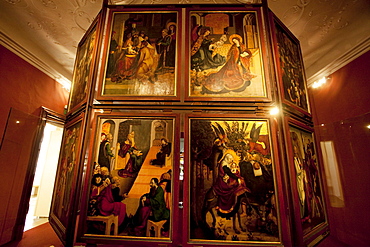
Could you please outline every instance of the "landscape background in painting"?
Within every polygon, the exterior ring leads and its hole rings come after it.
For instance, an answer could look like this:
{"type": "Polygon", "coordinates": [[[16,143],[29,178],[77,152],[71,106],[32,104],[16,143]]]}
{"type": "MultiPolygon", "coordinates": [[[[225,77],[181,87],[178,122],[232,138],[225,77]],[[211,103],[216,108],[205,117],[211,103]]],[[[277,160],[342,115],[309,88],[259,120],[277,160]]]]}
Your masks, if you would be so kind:
{"type": "Polygon", "coordinates": [[[190,206],[190,239],[237,241],[256,241],[279,242],[279,226],[274,181],[274,166],[271,156],[270,135],[267,121],[261,120],[197,119],[190,119],[190,206]]]}

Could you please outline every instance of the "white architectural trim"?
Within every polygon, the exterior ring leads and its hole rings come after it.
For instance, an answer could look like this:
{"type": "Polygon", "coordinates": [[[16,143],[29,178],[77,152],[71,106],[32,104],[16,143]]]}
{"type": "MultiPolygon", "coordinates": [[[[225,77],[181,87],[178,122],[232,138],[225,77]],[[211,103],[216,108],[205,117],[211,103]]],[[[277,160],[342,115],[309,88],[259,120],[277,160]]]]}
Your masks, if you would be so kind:
{"type": "Polygon", "coordinates": [[[309,87],[316,81],[325,76],[328,76],[345,66],[360,56],[364,54],[370,50],[370,36],[361,41],[356,47],[355,47],[348,52],[344,54],[340,57],[329,64],[307,79],[307,86],[309,87]]]}
{"type": "Polygon", "coordinates": [[[6,48],[38,69],[43,72],[50,77],[55,80],[59,83],[65,88],[69,91],[71,85],[71,81],[56,71],[56,70],[45,63],[37,57],[32,54],[14,41],[2,32],[0,30],[0,45],[4,46],[6,48]]]}

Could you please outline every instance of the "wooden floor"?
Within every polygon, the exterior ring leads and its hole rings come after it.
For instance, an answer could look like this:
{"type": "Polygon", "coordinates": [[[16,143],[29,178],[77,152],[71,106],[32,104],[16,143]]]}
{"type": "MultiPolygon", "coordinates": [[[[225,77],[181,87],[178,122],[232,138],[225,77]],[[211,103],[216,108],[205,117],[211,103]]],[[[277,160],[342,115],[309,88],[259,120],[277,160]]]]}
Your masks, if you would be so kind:
{"type": "Polygon", "coordinates": [[[41,225],[24,232],[22,240],[18,241],[15,241],[4,245],[1,247],[52,247],[65,247],[59,239],[49,223],[45,223],[41,225]]]}
{"type": "MultiPolygon", "coordinates": [[[[25,232],[21,241],[12,242],[2,246],[3,247],[64,247],[64,246],[57,236],[52,228],[49,223],[46,223],[25,232]]],[[[317,247],[350,247],[334,239],[330,235],[317,245],[317,247]]],[[[117,246],[117,245],[96,245],[100,247],[106,247],[117,246]]],[[[75,245],[78,246],[86,246],[84,245],[75,245]]]]}
{"type": "Polygon", "coordinates": [[[27,231],[31,229],[47,222],[48,222],[48,218],[46,217],[37,217],[34,215],[35,211],[36,204],[37,200],[37,196],[32,195],[30,199],[29,206],[28,215],[27,213],[26,220],[24,230],[25,231],[27,231]]]}

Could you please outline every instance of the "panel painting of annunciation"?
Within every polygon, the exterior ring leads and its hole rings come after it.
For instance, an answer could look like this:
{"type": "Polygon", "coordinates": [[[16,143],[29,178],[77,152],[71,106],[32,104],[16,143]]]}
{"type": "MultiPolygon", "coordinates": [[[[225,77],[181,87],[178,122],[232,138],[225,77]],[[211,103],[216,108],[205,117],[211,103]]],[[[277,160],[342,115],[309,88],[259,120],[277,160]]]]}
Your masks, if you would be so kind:
{"type": "Polygon", "coordinates": [[[221,241],[239,241],[245,243],[257,242],[274,243],[280,242],[279,218],[274,179],[274,172],[275,168],[270,145],[271,138],[268,121],[256,119],[202,118],[191,118],[189,125],[190,140],[189,187],[189,202],[189,225],[190,237],[192,241],[216,240],[221,241]]]}
{"type": "Polygon", "coordinates": [[[165,11],[157,12],[116,12],[112,15],[109,47],[107,52],[105,70],[104,82],[102,92],[103,96],[165,96],[176,96],[176,81],[177,37],[177,12],[165,11]]]}
{"type": "Polygon", "coordinates": [[[237,100],[259,98],[267,98],[265,77],[263,68],[261,34],[257,12],[255,11],[190,11],[189,16],[190,23],[188,32],[190,33],[188,43],[190,47],[190,64],[189,97],[213,97],[230,98],[237,100]]]}
{"type": "Polygon", "coordinates": [[[173,172],[173,154],[174,118],[167,117],[143,118],[126,118],[119,117],[106,119],[100,118],[96,134],[95,157],[90,165],[93,170],[90,181],[90,188],[86,221],[86,227],[85,236],[100,236],[120,238],[128,238],[132,237],[169,239],[171,235],[171,220],[173,200],[171,192],[173,172]]]}

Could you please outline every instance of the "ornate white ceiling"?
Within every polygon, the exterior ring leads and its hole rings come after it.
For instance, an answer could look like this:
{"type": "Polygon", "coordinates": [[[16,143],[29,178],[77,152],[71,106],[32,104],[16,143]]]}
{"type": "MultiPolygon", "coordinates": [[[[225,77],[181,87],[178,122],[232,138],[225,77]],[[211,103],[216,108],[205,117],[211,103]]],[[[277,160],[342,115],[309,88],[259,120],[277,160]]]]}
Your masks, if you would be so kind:
{"type": "MultiPolygon", "coordinates": [[[[62,83],[71,81],[76,50],[78,43],[89,26],[102,7],[102,0],[0,0],[0,43],[49,75],[62,83]]],[[[312,82],[321,76],[330,74],[352,60],[370,49],[370,0],[268,0],[268,6],[283,22],[301,42],[303,57],[308,81],[312,82]]],[[[141,4],[145,5],[158,4],[229,4],[258,2],[262,0],[110,0],[115,4],[141,4]]]]}

